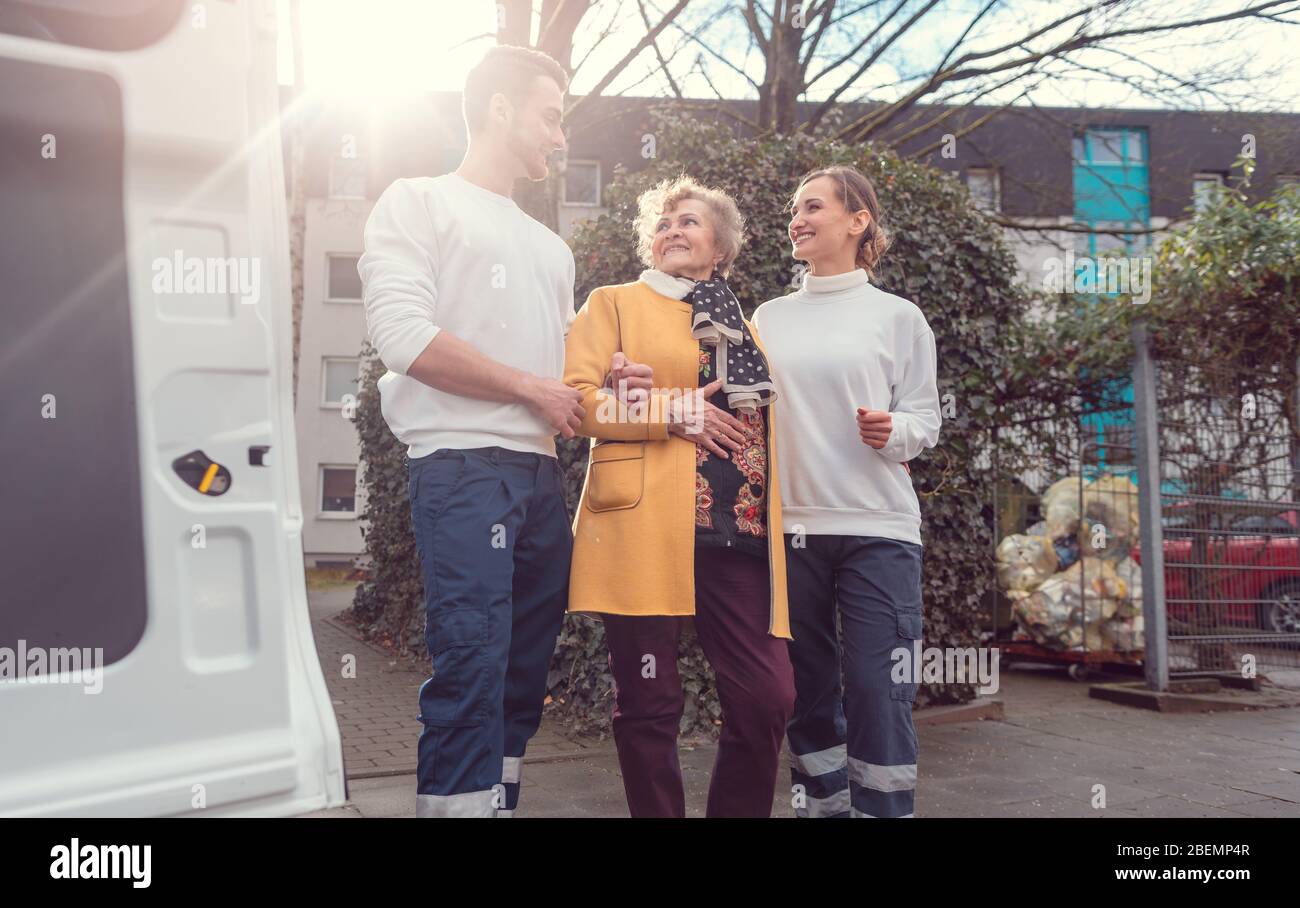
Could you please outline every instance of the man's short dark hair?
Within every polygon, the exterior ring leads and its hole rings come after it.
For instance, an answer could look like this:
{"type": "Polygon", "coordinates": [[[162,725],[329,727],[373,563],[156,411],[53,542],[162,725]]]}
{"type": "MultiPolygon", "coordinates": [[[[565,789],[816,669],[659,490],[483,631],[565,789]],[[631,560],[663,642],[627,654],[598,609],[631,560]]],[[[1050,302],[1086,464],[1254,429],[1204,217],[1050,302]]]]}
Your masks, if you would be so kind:
{"type": "Polygon", "coordinates": [[[472,68],[466,77],[462,102],[463,115],[470,133],[481,131],[487,120],[488,104],[494,94],[501,93],[516,104],[520,103],[532,81],[539,75],[552,78],[563,92],[567,88],[568,77],[559,63],[547,54],[530,48],[506,45],[497,45],[488,50],[481,61],[472,68]]]}

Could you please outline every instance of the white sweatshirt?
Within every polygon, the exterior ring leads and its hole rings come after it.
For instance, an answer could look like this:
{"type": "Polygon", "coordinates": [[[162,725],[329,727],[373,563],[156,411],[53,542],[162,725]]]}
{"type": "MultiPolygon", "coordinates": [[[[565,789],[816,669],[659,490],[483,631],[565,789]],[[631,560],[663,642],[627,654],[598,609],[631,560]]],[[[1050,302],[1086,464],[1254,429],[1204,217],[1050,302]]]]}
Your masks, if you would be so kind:
{"type": "Polygon", "coordinates": [[[524,404],[480,400],[442,392],[406,375],[413,362],[443,328],[492,359],[545,378],[563,378],[564,337],[575,315],[573,300],[575,265],[571,251],[561,238],[521,210],[511,199],[449,173],[437,178],[398,179],[379,197],[364,230],[365,251],[358,264],[370,337],[388,371],[378,382],[383,417],[413,459],[443,448],[459,449],[491,446],[555,456],[553,429],[524,404]]]}
{"type": "Polygon", "coordinates": [[[881,536],[921,544],[919,504],[904,463],[938,442],[940,423],[934,335],[918,306],[872,286],[864,270],[857,269],[825,278],[806,274],[802,290],[760,305],[753,316],[777,388],[776,445],[785,531],[819,535],[881,536]],[[861,441],[856,420],[858,407],[892,412],[892,429],[884,448],[876,450],[861,441]]]}

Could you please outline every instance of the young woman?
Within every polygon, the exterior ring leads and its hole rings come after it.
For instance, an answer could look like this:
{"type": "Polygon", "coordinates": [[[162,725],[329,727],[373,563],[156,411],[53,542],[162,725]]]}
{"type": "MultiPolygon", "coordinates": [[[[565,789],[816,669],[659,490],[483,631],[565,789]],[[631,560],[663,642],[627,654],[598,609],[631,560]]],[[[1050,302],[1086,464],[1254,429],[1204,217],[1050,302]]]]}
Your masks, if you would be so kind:
{"type": "Polygon", "coordinates": [[[810,265],[801,290],[759,306],[753,322],[765,341],[780,408],[775,439],[783,508],[796,706],[788,730],[795,808],[799,816],[907,817],[912,815],[918,747],[911,712],[917,687],[910,676],[894,681],[892,652],[921,638],[921,517],[906,462],[937,442],[940,427],[934,336],[919,307],[872,285],[871,274],[889,243],[872,183],[852,167],[833,167],[806,174],[793,197],[789,231],[794,257],[810,265]]]}

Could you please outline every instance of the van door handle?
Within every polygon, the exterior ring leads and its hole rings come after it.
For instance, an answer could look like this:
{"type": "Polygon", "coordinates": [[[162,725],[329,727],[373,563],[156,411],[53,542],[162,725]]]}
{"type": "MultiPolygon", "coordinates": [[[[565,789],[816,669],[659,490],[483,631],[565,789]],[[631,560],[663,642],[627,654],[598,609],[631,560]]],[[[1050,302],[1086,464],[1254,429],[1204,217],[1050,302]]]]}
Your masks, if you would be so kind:
{"type": "Polygon", "coordinates": [[[228,468],[213,461],[202,450],[195,450],[172,461],[172,468],[185,483],[203,495],[218,496],[225,493],[231,486],[232,478],[228,468]]]}

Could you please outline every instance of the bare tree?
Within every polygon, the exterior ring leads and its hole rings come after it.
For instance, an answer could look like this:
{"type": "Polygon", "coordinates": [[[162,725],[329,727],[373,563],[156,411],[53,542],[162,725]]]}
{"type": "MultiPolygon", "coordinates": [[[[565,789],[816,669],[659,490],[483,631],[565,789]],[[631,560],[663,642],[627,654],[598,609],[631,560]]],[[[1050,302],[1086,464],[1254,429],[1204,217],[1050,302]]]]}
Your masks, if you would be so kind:
{"type": "MultiPolygon", "coordinates": [[[[1154,0],[1082,0],[1053,7],[1054,17],[1043,22],[1023,21],[1007,30],[1013,9],[1002,0],[985,0],[974,10],[941,0],[746,0],[742,3],[723,3],[731,19],[740,18],[750,39],[746,53],[712,61],[744,72],[761,71],[761,80],[750,78],[758,91],[760,128],[781,132],[818,127],[839,101],[876,100],[870,111],[838,129],[839,137],[857,141],[876,137],[919,105],[970,103],[970,98],[999,88],[1005,94],[1040,75],[1050,75],[1056,88],[1085,77],[1113,79],[1149,99],[1211,97],[1227,105],[1241,98],[1228,92],[1235,87],[1250,88],[1246,75],[1224,52],[1208,53],[1204,39],[1196,44],[1202,64],[1190,74],[1170,73],[1153,64],[1135,50],[1135,42],[1186,37],[1193,28],[1217,28],[1214,47],[1229,47],[1232,27],[1248,23],[1296,24],[1300,6],[1295,0],[1266,0],[1224,12],[1205,2],[1175,6],[1154,0]],[[961,26],[955,39],[920,55],[914,52],[921,37],[951,33],[954,20],[961,26]],[[874,66],[889,63],[900,78],[885,84],[874,66]],[[797,106],[799,100],[815,100],[817,106],[801,120],[797,106]],[[759,59],[749,66],[749,51],[757,51],[759,59]]],[[[690,38],[711,52],[720,45],[713,27],[691,33],[690,38]]]]}

